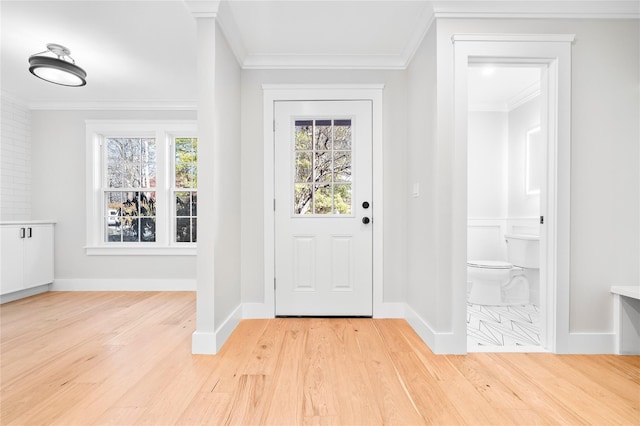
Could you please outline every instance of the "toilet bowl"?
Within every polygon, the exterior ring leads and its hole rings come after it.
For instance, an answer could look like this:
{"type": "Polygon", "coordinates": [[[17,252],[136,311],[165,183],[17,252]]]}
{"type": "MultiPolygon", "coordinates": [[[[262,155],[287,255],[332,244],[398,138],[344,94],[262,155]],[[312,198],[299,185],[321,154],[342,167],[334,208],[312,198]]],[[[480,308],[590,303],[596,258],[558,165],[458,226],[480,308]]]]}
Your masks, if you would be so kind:
{"type": "Polygon", "coordinates": [[[529,303],[529,284],[524,272],[524,268],[517,267],[508,262],[501,261],[481,260],[471,260],[467,262],[467,278],[471,287],[468,296],[469,303],[481,305],[504,306],[525,304],[529,303]]]}

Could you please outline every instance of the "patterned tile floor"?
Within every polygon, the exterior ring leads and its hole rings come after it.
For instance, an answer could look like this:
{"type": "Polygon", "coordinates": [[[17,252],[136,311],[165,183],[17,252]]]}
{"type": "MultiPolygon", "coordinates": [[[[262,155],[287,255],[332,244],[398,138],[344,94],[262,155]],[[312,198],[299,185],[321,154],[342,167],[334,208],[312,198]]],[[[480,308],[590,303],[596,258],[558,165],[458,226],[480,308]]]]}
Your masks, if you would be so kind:
{"type": "Polygon", "coordinates": [[[483,350],[494,348],[498,351],[504,349],[522,349],[540,347],[540,313],[539,308],[532,304],[515,306],[487,306],[468,304],[467,315],[467,329],[468,337],[467,341],[468,351],[483,350]]]}

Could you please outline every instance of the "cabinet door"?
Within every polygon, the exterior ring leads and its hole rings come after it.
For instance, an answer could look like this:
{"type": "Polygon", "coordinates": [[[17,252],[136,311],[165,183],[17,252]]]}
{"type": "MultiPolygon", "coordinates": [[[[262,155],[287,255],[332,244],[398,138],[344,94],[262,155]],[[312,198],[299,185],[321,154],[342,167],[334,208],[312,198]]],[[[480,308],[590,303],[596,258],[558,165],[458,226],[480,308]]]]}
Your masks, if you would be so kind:
{"type": "Polygon", "coordinates": [[[6,294],[23,289],[23,240],[20,231],[23,226],[1,226],[0,231],[1,241],[0,245],[1,249],[0,256],[1,263],[0,268],[0,294],[6,294]]]}
{"type": "Polygon", "coordinates": [[[24,240],[24,288],[34,287],[40,285],[52,283],[54,276],[54,233],[52,225],[30,225],[26,227],[27,229],[27,235],[24,240]]]}

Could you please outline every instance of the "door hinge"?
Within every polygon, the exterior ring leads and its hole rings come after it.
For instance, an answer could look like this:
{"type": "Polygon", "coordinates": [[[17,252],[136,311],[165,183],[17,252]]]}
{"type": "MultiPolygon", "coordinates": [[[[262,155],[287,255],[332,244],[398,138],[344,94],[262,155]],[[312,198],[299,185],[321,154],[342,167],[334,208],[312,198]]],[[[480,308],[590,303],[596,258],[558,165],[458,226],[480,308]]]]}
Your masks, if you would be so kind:
{"type": "Polygon", "coordinates": [[[274,118],[273,123],[273,132],[275,132],[276,128],[276,122],[274,118]]]}
{"type": "Polygon", "coordinates": [[[276,208],[276,199],[273,199],[273,209],[275,212],[276,208]]]}
{"type": "Polygon", "coordinates": [[[276,279],[274,276],[274,291],[276,288],[276,279]]]}

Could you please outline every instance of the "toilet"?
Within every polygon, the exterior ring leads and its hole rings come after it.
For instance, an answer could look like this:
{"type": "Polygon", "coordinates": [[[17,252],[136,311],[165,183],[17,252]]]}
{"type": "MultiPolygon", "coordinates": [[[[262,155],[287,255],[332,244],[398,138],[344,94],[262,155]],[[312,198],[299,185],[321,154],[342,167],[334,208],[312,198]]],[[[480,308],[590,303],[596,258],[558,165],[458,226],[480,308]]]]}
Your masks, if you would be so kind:
{"type": "Polygon", "coordinates": [[[468,302],[473,304],[484,305],[502,306],[521,305],[530,303],[530,285],[526,271],[539,269],[539,236],[516,234],[507,234],[505,238],[507,245],[507,255],[508,261],[484,260],[468,260],[467,265],[467,279],[470,285],[470,289],[468,293],[468,302]]]}

